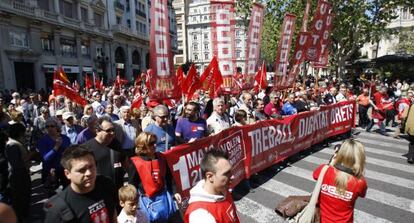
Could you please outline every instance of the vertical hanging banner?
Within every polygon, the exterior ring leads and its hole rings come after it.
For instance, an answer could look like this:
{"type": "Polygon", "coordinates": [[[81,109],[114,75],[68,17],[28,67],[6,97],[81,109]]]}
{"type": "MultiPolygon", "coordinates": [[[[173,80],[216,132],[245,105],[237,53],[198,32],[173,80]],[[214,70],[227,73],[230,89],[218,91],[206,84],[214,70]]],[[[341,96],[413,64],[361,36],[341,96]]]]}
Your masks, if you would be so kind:
{"type": "Polygon", "coordinates": [[[150,59],[151,61],[150,66],[153,73],[153,77],[150,81],[154,88],[153,87],[148,95],[152,98],[162,99],[173,98],[180,98],[181,94],[176,78],[174,70],[170,36],[169,30],[170,30],[167,4],[168,0],[153,0],[151,3],[151,21],[150,44],[150,59]]]}
{"type": "Polygon", "coordinates": [[[330,34],[331,32],[334,16],[331,11],[330,11],[327,17],[326,24],[323,33],[320,46],[321,50],[321,54],[318,61],[311,63],[312,67],[317,68],[326,68],[328,64],[329,60],[329,53],[331,46],[330,34]]]}
{"type": "Polygon", "coordinates": [[[264,6],[258,3],[254,3],[252,6],[249,28],[247,34],[248,34],[247,39],[247,51],[246,55],[245,76],[244,78],[245,82],[243,89],[249,89],[254,87],[254,83],[258,60],[260,55],[261,37],[262,26],[264,17],[264,6]]]}
{"type": "Polygon", "coordinates": [[[213,54],[217,59],[219,63],[219,68],[223,77],[222,92],[224,93],[228,93],[232,90],[233,84],[233,75],[236,71],[235,44],[234,38],[235,30],[235,8],[233,0],[212,0],[210,5],[211,9],[210,11],[212,20],[211,21],[212,42],[213,50],[213,54]]]}
{"type": "Polygon", "coordinates": [[[296,16],[292,14],[286,14],[281,29],[281,37],[279,41],[278,51],[277,52],[275,64],[274,89],[279,90],[285,89],[287,87],[282,86],[282,82],[286,79],[287,70],[289,54],[292,40],[295,28],[296,16]]]}
{"type": "Polygon", "coordinates": [[[306,51],[306,60],[308,61],[315,62],[319,61],[322,54],[327,46],[327,42],[324,42],[323,39],[329,39],[329,31],[332,24],[332,15],[331,13],[332,9],[332,5],[328,2],[320,0],[317,7],[312,23],[311,28],[312,36],[312,40],[309,46],[306,51]]]}
{"type": "Polygon", "coordinates": [[[300,64],[304,61],[305,57],[305,52],[308,46],[310,45],[311,41],[311,34],[308,32],[299,32],[299,33],[296,40],[295,48],[293,56],[291,60],[291,65],[289,71],[286,81],[281,85],[286,86],[292,86],[292,85],[296,79],[297,76],[300,69],[300,64]]]}

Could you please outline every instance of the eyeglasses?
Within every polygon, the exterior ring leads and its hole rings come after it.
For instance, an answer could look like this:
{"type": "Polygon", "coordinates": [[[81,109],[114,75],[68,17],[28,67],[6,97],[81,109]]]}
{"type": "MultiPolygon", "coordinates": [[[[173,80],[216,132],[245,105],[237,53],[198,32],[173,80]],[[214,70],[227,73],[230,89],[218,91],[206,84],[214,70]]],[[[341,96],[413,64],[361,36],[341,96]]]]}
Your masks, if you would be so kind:
{"type": "Polygon", "coordinates": [[[110,128],[105,130],[103,129],[100,130],[103,131],[107,133],[112,133],[116,130],[114,128],[110,128]]]}
{"type": "Polygon", "coordinates": [[[166,119],[170,116],[167,115],[163,115],[165,116],[156,116],[162,119],[166,119]]]}

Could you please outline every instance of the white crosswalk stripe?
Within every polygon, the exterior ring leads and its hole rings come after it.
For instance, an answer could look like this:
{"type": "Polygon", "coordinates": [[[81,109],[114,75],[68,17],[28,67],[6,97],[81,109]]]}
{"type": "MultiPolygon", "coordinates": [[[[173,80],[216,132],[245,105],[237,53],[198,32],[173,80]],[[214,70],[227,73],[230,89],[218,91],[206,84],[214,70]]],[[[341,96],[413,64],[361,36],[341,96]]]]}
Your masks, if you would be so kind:
{"type": "MultiPolygon", "coordinates": [[[[356,138],[365,145],[367,156],[367,167],[364,174],[369,182],[366,198],[360,198],[357,202],[357,206],[354,212],[354,222],[361,222],[386,223],[393,222],[411,222],[414,217],[414,180],[411,176],[414,172],[414,165],[407,164],[406,157],[401,156],[408,151],[408,141],[384,136],[378,134],[362,132],[356,138]],[[373,183],[378,183],[378,185],[373,185],[373,183]]],[[[278,199],[292,195],[308,195],[313,189],[315,181],[312,176],[314,168],[321,164],[327,163],[329,158],[334,152],[332,148],[326,148],[310,154],[280,171],[275,169],[262,174],[255,176],[253,182],[257,182],[259,188],[262,194],[255,196],[254,193],[245,196],[235,203],[239,212],[245,216],[249,216],[249,220],[241,222],[251,222],[251,218],[256,222],[286,222],[281,217],[276,215],[273,210],[274,206],[266,207],[263,203],[263,197],[268,197],[269,201],[278,197],[278,199]],[[309,182],[312,187],[304,190],[303,181],[309,182]],[[314,167],[308,170],[310,164],[314,167]]],[[[336,142],[332,145],[340,144],[342,142],[336,142]]],[[[266,204],[269,206],[269,202],[264,202],[266,204]]]]}

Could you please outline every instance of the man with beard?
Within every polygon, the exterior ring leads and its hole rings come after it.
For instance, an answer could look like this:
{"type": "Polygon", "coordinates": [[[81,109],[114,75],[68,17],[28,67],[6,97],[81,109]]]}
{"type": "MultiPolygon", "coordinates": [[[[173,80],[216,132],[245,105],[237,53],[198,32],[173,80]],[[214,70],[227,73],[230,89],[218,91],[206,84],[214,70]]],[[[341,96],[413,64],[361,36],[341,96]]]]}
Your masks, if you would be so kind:
{"type": "Polygon", "coordinates": [[[213,101],[213,107],[214,111],[213,112],[207,120],[207,125],[209,134],[217,134],[226,129],[231,127],[232,123],[230,117],[225,112],[225,104],[223,99],[219,98],[215,98],[213,101]]]}
{"type": "Polygon", "coordinates": [[[181,144],[181,143],[192,142],[197,139],[207,136],[207,125],[205,120],[199,117],[199,107],[198,103],[194,102],[189,102],[185,107],[183,117],[178,119],[175,131],[176,138],[177,142],[181,144]]]}

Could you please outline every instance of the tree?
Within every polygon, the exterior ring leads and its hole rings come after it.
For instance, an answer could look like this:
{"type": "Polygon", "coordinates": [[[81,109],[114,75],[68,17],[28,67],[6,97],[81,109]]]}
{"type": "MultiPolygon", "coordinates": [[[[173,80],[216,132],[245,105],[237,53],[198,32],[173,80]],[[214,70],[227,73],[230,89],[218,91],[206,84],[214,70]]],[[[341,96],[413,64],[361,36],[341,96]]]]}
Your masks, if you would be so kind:
{"type": "MultiPolygon", "coordinates": [[[[410,0],[358,0],[332,1],[333,9],[335,16],[333,28],[331,36],[332,42],[332,49],[330,53],[330,67],[333,72],[343,76],[345,69],[345,62],[351,59],[351,57],[357,53],[364,43],[370,42],[377,43],[385,35],[390,31],[386,27],[392,20],[396,18],[396,10],[398,6],[407,7],[414,9],[414,1],[410,0]]],[[[280,36],[280,27],[283,22],[284,14],[291,13],[297,15],[296,33],[300,29],[306,3],[306,0],[269,0],[261,2],[266,2],[266,13],[263,26],[261,54],[266,61],[273,61],[275,60],[278,43],[280,36]]],[[[252,0],[238,0],[237,9],[237,13],[245,13],[249,10],[241,7],[250,7],[252,0]]],[[[317,5],[317,0],[312,0],[312,11],[311,9],[308,25],[312,20],[312,16],[317,5]]]]}
{"type": "Polygon", "coordinates": [[[414,33],[412,30],[404,29],[400,31],[398,35],[399,42],[394,46],[394,51],[398,53],[410,54],[414,54],[414,33]]]}

